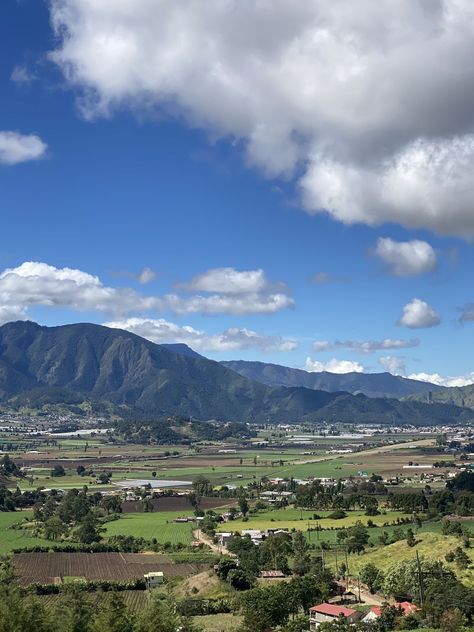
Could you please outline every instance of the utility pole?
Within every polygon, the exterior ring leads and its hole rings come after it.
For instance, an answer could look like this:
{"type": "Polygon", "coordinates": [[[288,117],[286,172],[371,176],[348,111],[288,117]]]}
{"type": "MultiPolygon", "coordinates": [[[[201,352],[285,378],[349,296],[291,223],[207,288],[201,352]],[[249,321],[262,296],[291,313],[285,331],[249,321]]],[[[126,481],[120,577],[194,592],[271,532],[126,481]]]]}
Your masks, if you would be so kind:
{"type": "Polygon", "coordinates": [[[419,590],[420,600],[420,604],[422,608],[424,604],[424,591],[423,578],[420,561],[418,551],[417,549],[416,554],[417,565],[418,575],[419,590]]]}

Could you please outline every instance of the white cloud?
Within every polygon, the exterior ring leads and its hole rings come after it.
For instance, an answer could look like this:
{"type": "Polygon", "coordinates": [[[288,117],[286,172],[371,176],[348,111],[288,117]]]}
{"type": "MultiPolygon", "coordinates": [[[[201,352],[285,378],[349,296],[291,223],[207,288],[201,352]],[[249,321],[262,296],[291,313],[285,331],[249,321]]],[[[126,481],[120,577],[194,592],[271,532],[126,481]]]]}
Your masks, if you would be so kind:
{"type": "Polygon", "coordinates": [[[419,339],[414,339],[406,340],[386,338],[382,340],[355,341],[353,340],[344,341],[336,340],[334,342],[328,341],[315,341],[313,344],[313,350],[317,352],[321,352],[337,348],[344,348],[359,353],[368,354],[383,350],[411,348],[416,347],[420,344],[419,339]]]}
{"type": "Polygon", "coordinates": [[[403,313],[397,324],[399,324],[411,328],[427,328],[436,326],[440,324],[441,320],[437,313],[429,304],[422,300],[417,298],[414,298],[403,307],[403,313]]]}
{"type": "Polygon", "coordinates": [[[8,322],[20,320],[24,320],[27,318],[26,314],[26,310],[24,307],[17,305],[9,305],[5,306],[0,306],[0,326],[8,322]]]}
{"type": "Polygon", "coordinates": [[[140,271],[136,277],[136,279],[139,283],[143,285],[148,283],[155,279],[157,275],[155,271],[148,267],[145,267],[140,271]]]}
{"type": "Polygon", "coordinates": [[[419,275],[435,270],[437,263],[437,259],[435,251],[429,243],[421,240],[413,240],[405,242],[397,242],[389,238],[379,238],[375,249],[374,254],[379,257],[386,263],[389,270],[393,275],[402,277],[419,275]]]}
{"type": "Polygon", "coordinates": [[[311,372],[320,372],[325,371],[333,373],[341,374],[353,372],[362,373],[365,371],[364,367],[360,363],[347,360],[338,360],[334,358],[326,362],[313,361],[310,357],[307,357],[305,363],[304,370],[311,372]]]}
{"type": "Polygon", "coordinates": [[[268,1],[223,2],[219,0],[154,0],[50,0],[51,21],[59,44],[50,57],[60,66],[69,83],[82,91],[80,106],[86,116],[108,115],[124,107],[139,110],[157,110],[184,118],[190,125],[207,130],[214,137],[227,137],[245,147],[248,161],[270,175],[290,176],[303,168],[300,191],[308,213],[326,212],[343,223],[359,222],[374,225],[389,221],[461,236],[474,235],[474,181],[471,176],[474,165],[474,64],[474,7],[470,0],[368,0],[332,2],[274,0],[268,1]]]}
{"type": "MultiPolygon", "coordinates": [[[[188,313],[192,311],[200,311],[205,312],[220,311],[237,314],[252,313],[270,313],[294,306],[294,300],[288,296],[286,284],[280,283],[272,283],[267,279],[263,270],[255,270],[239,271],[229,267],[212,269],[196,276],[187,283],[178,284],[178,288],[191,292],[202,292],[210,295],[205,297],[198,295],[184,302],[184,309],[174,309],[180,313],[188,313]]],[[[172,305],[174,299],[169,296],[168,299],[172,305]]],[[[182,298],[178,302],[183,303],[182,298]]]]}
{"type": "Polygon", "coordinates": [[[187,290],[201,292],[232,294],[252,293],[259,292],[268,287],[268,282],[265,277],[264,271],[260,269],[259,270],[239,271],[232,268],[228,267],[226,268],[218,268],[209,270],[195,277],[188,283],[183,285],[187,290]]]}
{"type": "Polygon", "coordinates": [[[463,376],[451,377],[443,376],[437,373],[426,373],[422,372],[420,373],[414,373],[409,375],[408,378],[431,383],[441,386],[452,387],[463,387],[474,383],[474,371],[463,376]]]}
{"type": "Polygon", "coordinates": [[[184,343],[199,351],[225,351],[249,349],[257,349],[264,352],[281,351],[293,351],[297,346],[296,341],[275,336],[267,336],[248,329],[229,328],[218,334],[209,334],[189,326],[182,326],[160,319],[129,318],[123,321],[107,322],[104,326],[129,330],[156,343],[184,343]]]}
{"type": "Polygon", "coordinates": [[[394,375],[405,375],[406,371],[406,367],[403,358],[391,356],[384,356],[380,357],[378,361],[385,370],[394,375]]]}
{"type": "Polygon", "coordinates": [[[20,84],[30,83],[36,79],[35,74],[29,71],[26,65],[16,64],[13,69],[10,78],[14,82],[20,84]]]}
{"type": "Polygon", "coordinates": [[[251,313],[271,313],[293,306],[293,300],[283,293],[268,293],[222,294],[181,296],[177,294],[168,294],[161,296],[146,296],[128,288],[116,288],[105,286],[98,277],[77,269],[59,268],[40,262],[25,262],[18,267],[6,269],[0,273],[0,309],[19,309],[23,315],[28,307],[39,305],[68,308],[79,311],[98,311],[117,316],[123,316],[134,312],[163,311],[170,311],[181,314],[201,313],[206,314],[226,313],[240,315],[251,313]]]}
{"type": "Polygon", "coordinates": [[[48,146],[36,135],[26,135],[11,131],[0,131],[0,164],[9,165],[13,165],[21,163],[40,159],[44,156],[48,146]]]}

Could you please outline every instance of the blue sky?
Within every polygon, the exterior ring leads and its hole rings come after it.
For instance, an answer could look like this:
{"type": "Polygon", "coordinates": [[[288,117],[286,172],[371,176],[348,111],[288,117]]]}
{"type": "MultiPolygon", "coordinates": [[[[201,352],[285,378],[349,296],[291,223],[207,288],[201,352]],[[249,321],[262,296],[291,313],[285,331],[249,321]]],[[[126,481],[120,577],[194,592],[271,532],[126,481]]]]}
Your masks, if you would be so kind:
{"type": "MultiPolygon", "coordinates": [[[[125,17],[104,0],[99,0],[105,15],[97,15],[84,0],[66,0],[70,14],[61,13],[59,1],[9,0],[0,4],[0,203],[2,224],[0,258],[0,312],[3,321],[26,317],[47,325],[86,321],[124,326],[156,341],[184,340],[204,354],[217,359],[254,359],[313,369],[392,371],[407,375],[436,374],[441,384],[446,376],[459,377],[458,383],[472,382],[472,293],[474,197],[459,173],[471,174],[471,119],[458,129],[446,124],[437,110],[427,113],[431,126],[410,112],[409,122],[398,112],[380,122],[378,112],[365,111],[350,130],[346,122],[356,106],[335,117],[345,100],[328,104],[306,94],[305,83],[291,86],[297,108],[286,97],[274,106],[281,92],[269,84],[269,74],[237,66],[230,53],[252,50],[271,66],[272,35],[283,51],[290,38],[305,41],[301,24],[312,20],[294,7],[294,33],[284,33],[275,16],[286,26],[284,3],[276,3],[267,41],[254,43],[251,32],[220,49],[218,45],[195,67],[186,65],[203,47],[184,37],[197,3],[187,0],[185,15],[173,15],[170,2],[160,1],[158,25],[149,19],[149,2],[138,0],[133,9],[140,35],[135,41],[160,41],[158,51],[149,43],[129,62],[113,65],[132,35],[126,0],[121,0],[125,17]],[[124,33],[114,45],[113,64],[96,44],[110,25],[111,34],[124,33]],[[181,59],[161,27],[178,29],[189,51],[181,59]],[[147,64],[164,66],[173,58],[176,85],[147,69],[147,64]],[[439,157],[435,173],[415,171],[428,152],[439,157]],[[206,83],[217,67],[227,74],[214,92],[206,83]],[[248,109],[236,107],[231,79],[249,101],[248,109]],[[307,98],[309,119],[299,104],[307,98]],[[400,324],[405,305],[408,315],[400,324]]],[[[205,38],[217,38],[232,21],[247,20],[253,15],[223,16],[211,0],[206,22],[193,28],[205,38]]],[[[334,31],[348,29],[365,36],[346,16],[332,15],[334,31]]],[[[308,70],[304,57],[296,61],[287,53],[291,79],[308,70]]],[[[421,33],[439,16],[416,14],[421,33]]],[[[443,104],[446,119],[461,120],[454,104],[443,104]]],[[[441,100],[446,84],[427,86],[441,100]]],[[[407,87],[396,77],[394,56],[393,84],[400,91],[407,87]]],[[[412,4],[401,2],[398,10],[413,11],[412,4]]],[[[402,33],[408,46],[413,41],[411,33],[402,33]]]]}

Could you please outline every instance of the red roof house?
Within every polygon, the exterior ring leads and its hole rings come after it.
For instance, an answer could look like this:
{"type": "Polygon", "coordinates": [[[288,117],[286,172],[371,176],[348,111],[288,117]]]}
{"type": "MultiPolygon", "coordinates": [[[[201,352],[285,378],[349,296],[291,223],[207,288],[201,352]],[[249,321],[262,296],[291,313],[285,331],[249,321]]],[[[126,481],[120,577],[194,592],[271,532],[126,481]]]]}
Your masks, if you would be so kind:
{"type": "Polygon", "coordinates": [[[347,623],[355,623],[360,617],[360,613],[353,609],[338,605],[326,603],[321,603],[321,604],[311,607],[309,611],[310,615],[310,630],[316,630],[321,623],[333,621],[341,617],[345,619],[347,623]]]}

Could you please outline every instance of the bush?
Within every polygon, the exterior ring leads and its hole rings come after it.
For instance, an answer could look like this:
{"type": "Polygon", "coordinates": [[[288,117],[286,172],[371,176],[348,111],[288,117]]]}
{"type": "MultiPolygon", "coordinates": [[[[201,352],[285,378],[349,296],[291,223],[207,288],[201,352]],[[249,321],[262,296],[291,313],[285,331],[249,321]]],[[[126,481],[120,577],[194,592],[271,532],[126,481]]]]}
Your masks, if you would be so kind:
{"type": "Polygon", "coordinates": [[[347,513],[343,510],[341,509],[337,509],[328,515],[328,518],[335,519],[342,519],[346,517],[347,517],[347,513]]]}

